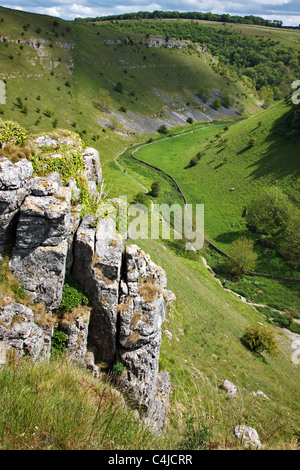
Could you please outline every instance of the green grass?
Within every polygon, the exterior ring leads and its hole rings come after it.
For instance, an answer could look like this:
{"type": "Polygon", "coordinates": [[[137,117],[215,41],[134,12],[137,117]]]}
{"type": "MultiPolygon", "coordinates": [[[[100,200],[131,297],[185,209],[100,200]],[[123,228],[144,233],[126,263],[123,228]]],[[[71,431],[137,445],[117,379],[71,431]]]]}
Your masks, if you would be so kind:
{"type": "MultiPolygon", "coordinates": [[[[159,167],[174,177],[186,196],[188,203],[205,205],[205,236],[230,255],[230,244],[242,235],[253,239],[255,250],[259,255],[254,271],[290,278],[300,278],[299,272],[294,269],[272,249],[267,250],[259,241],[259,237],[248,230],[245,212],[255,194],[259,192],[263,187],[275,184],[281,187],[295,203],[299,203],[299,140],[287,140],[280,132],[280,123],[289,108],[283,103],[270,108],[260,115],[227,126],[227,131],[224,125],[217,126],[211,125],[194,132],[141,147],[135,154],[137,158],[159,167]],[[197,166],[189,167],[189,161],[200,149],[204,154],[197,166]],[[256,138],[254,146],[250,147],[248,143],[250,137],[256,138]]],[[[261,302],[282,310],[292,309],[299,311],[300,298],[298,285],[262,278],[247,278],[232,285],[235,290],[251,300],[255,300],[255,286],[264,293],[259,295],[261,302]]],[[[148,168],[127,159],[122,162],[130,172],[134,171],[137,180],[143,181],[148,168]]],[[[209,261],[214,269],[223,276],[219,262],[225,261],[216,255],[208,255],[209,261]]],[[[153,180],[155,177],[155,170],[151,170],[153,180]]]]}
{"type": "Polygon", "coordinates": [[[228,130],[224,131],[224,126],[205,128],[194,133],[146,146],[136,153],[137,158],[158,166],[167,172],[176,179],[190,203],[205,205],[206,225],[206,231],[210,239],[215,242],[223,249],[228,250],[229,244],[236,238],[248,233],[245,222],[244,211],[251,201],[253,196],[263,187],[278,184],[293,200],[298,201],[300,196],[299,185],[299,143],[294,141],[288,141],[276,134],[275,124],[288,109],[283,103],[269,109],[259,116],[253,117],[230,126],[228,130]],[[189,167],[189,161],[200,150],[206,153],[195,167],[189,167]],[[253,136],[257,138],[255,145],[250,148],[248,144],[248,139],[253,136]]]}
{"type": "Polygon", "coordinates": [[[235,97],[240,96],[239,101],[246,103],[248,111],[257,112],[259,108],[243,82],[220,76],[212,67],[209,59],[195,51],[171,50],[164,48],[153,49],[140,45],[140,35],[132,35],[133,43],[126,44],[106,45],[107,40],[124,40],[124,33],[110,30],[105,27],[66,21],[49,16],[39,15],[8,9],[0,7],[1,33],[7,40],[0,43],[0,79],[6,79],[7,103],[0,105],[2,119],[16,121],[27,128],[31,134],[50,130],[53,126],[78,132],[87,144],[98,149],[103,163],[108,163],[118,153],[137,140],[138,136],[116,133],[106,128],[104,133],[98,117],[104,115],[97,107],[97,99],[100,89],[108,90],[111,102],[111,109],[117,110],[123,105],[130,111],[147,116],[164,112],[165,105],[177,108],[184,106],[188,101],[195,105],[193,95],[200,85],[220,90],[235,97]],[[118,81],[122,82],[124,93],[119,93],[113,88],[118,81]],[[17,98],[21,98],[24,104],[23,108],[17,107],[17,98]],[[53,114],[49,117],[44,114],[48,109],[53,114]]]}
{"type": "Polygon", "coordinates": [[[118,450],[144,450],[154,448],[159,448],[160,444],[156,436],[152,434],[146,426],[141,426],[130,409],[126,407],[111,385],[103,380],[95,380],[90,373],[83,368],[62,359],[53,360],[49,364],[45,363],[35,364],[23,358],[12,361],[0,369],[0,375],[0,450],[109,450],[113,449],[118,450]]]}
{"type": "Polygon", "coordinates": [[[212,277],[201,261],[197,262],[183,258],[172,251],[163,249],[161,242],[150,240],[138,240],[138,244],[151,256],[154,262],[165,268],[168,279],[168,287],[176,294],[177,300],[170,307],[163,329],[172,333],[172,340],[164,333],[161,351],[160,364],[161,369],[166,369],[171,373],[172,387],[170,420],[173,427],[179,426],[189,416],[196,416],[204,424],[208,424],[211,434],[210,443],[215,442],[219,448],[231,448],[237,445],[232,435],[234,425],[247,423],[255,428],[261,436],[263,444],[270,448],[274,447],[289,446],[288,442],[293,441],[293,433],[292,422],[296,423],[300,416],[298,379],[299,367],[292,363],[290,350],[287,339],[278,327],[274,329],[279,341],[280,355],[272,359],[267,355],[263,358],[253,355],[240,341],[246,327],[259,322],[267,324],[264,316],[255,309],[244,304],[233,295],[224,290],[212,277]],[[239,389],[237,400],[231,400],[219,387],[226,378],[232,381],[239,389]],[[267,401],[260,401],[251,397],[251,391],[262,390],[271,399],[267,401]]]}

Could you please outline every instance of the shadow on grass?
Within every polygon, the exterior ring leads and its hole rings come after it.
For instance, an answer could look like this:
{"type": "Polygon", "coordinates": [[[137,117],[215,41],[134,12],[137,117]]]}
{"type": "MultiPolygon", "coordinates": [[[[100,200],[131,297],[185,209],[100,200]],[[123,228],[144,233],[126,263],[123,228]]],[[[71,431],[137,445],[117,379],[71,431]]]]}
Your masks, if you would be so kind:
{"type": "Polygon", "coordinates": [[[216,242],[218,242],[230,245],[232,242],[242,237],[246,237],[249,238],[249,231],[245,229],[245,230],[234,231],[226,232],[219,234],[215,239],[216,242]]]}

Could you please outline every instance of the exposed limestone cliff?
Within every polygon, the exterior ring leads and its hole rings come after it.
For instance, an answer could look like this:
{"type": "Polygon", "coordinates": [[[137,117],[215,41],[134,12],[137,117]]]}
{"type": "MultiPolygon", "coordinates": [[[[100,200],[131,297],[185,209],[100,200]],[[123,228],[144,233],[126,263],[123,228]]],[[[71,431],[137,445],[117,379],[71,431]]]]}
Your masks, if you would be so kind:
{"type": "MultiPolygon", "coordinates": [[[[159,358],[162,332],[161,327],[166,315],[168,303],[175,298],[166,288],[167,280],[165,272],[158,266],[136,245],[124,246],[124,239],[116,232],[114,221],[108,218],[97,218],[92,215],[80,215],[80,206],[74,204],[76,187],[71,180],[64,186],[58,173],[54,171],[46,176],[34,175],[32,163],[25,159],[15,164],[3,157],[0,161],[0,256],[10,249],[10,269],[33,301],[44,304],[48,314],[55,316],[60,311],[56,326],[67,335],[66,354],[70,359],[86,365],[97,378],[99,372],[90,351],[94,351],[105,360],[110,369],[118,361],[123,364],[124,373],[116,379],[119,386],[151,422],[160,430],[166,423],[170,385],[169,373],[165,372],[159,373],[159,358]],[[66,275],[71,273],[89,300],[90,306],[62,314],[60,309],[66,275]]],[[[0,336],[1,350],[15,350],[19,356],[29,354],[33,360],[49,359],[53,327],[40,327],[32,310],[7,298],[0,298],[0,336]]],[[[102,176],[98,151],[89,148],[81,151],[85,175],[88,180],[90,191],[96,193],[102,176]]],[[[57,141],[48,136],[43,136],[35,143],[39,145],[57,145],[57,141]]]]}

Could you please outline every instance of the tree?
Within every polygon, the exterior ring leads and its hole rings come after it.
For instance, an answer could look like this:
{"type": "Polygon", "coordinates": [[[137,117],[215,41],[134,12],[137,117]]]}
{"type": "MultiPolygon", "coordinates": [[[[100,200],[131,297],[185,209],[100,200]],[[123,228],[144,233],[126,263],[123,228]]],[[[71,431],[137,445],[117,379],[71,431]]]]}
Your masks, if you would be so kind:
{"type": "Polygon", "coordinates": [[[230,97],[227,95],[228,96],[224,96],[221,101],[222,106],[227,107],[225,108],[229,108],[232,104],[232,101],[230,97]]]}
{"type": "Polygon", "coordinates": [[[198,161],[199,161],[197,157],[198,156],[193,156],[189,163],[190,168],[191,167],[197,165],[198,161]]]}
{"type": "Polygon", "coordinates": [[[152,183],[151,188],[151,195],[154,197],[158,197],[161,187],[160,189],[160,183],[157,181],[156,181],[152,183]]]}
{"type": "Polygon", "coordinates": [[[165,125],[161,125],[158,129],[157,131],[160,133],[165,134],[169,133],[168,132],[168,130],[166,126],[165,125]]]}
{"type": "Polygon", "coordinates": [[[274,97],[274,92],[271,86],[269,85],[262,87],[259,92],[260,99],[263,101],[266,106],[269,106],[271,103],[274,97]]]}
{"type": "Polygon", "coordinates": [[[210,92],[207,88],[203,87],[200,87],[197,93],[198,97],[205,103],[212,97],[210,92]]]}
{"type": "Polygon", "coordinates": [[[275,336],[273,332],[265,327],[258,325],[254,325],[249,327],[245,330],[244,334],[241,340],[249,349],[257,354],[261,355],[261,352],[265,351],[272,356],[276,356],[278,353],[277,341],[275,336]]]}
{"type": "Polygon", "coordinates": [[[291,263],[296,269],[300,267],[300,211],[298,211],[291,216],[281,237],[279,241],[279,251],[285,258],[289,259],[291,263]]]}
{"type": "Polygon", "coordinates": [[[190,160],[189,165],[190,167],[195,166],[200,160],[204,154],[204,152],[202,151],[200,151],[190,160]]]}
{"type": "Polygon", "coordinates": [[[114,88],[115,92],[116,90],[117,92],[122,94],[124,90],[123,85],[120,81],[118,81],[115,86],[114,88]]]}
{"type": "Polygon", "coordinates": [[[231,258],[228,259],[225,265],[226,269],[233,275],[240,275],[245,273],[245,272],[253,270],[255,266],[255,262],[257,258],[257,255],[254,251],[253,246],[253,242],[245,237],[243,237],[234,241],[231,246],[231,258]]]}
{"type": "Polygon", "coordinates": [[[252,202],[248,210],[248,221],[251,228],[260,233],[270,236],[274,236],[280,234],[286,227],[288,221],[293,211],[293,207],[288,197],[279,188],[275,187],[264,188],[261,192],[252,202]]]}
{"type": "Polygon", "coordinates": [[[221,104],[221,103],[220,99],[216,97],[211,104],[211,108],[212,107],[217,110],[218,109],[220,108],[221,104]]]}

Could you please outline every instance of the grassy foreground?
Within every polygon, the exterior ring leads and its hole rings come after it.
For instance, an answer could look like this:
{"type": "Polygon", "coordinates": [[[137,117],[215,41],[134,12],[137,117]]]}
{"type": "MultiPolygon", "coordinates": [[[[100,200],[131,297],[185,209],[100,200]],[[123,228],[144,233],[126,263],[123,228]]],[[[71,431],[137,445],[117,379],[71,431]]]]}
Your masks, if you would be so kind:
{"type": "Polygon", "coordinates": [[[219,285],[202,263],[182,258],[164,247],[160,242],[151,240],[139,240],[138,243],[146,252],[151,254],[152,259],[166,270],[169,288],[176,294],[177,300],[171,306],[163,327],[164,331],[159,368],[168,370],[171,374],[172,388],[170,410],[170,422],[176,437],[176,430],[191,419],[199,432],[204,428],[209,430],[208,446],[219,448],[236,448],[240,445],[233,436],[233,427],[238,424],[244,424],[254,427],[260,436],[262,444],[267,448],[296,448],[300,417],[299,398],[299,365],[292,363],[291,350],[291,339],[279,328],[268,326],[276,334],[280,352],[276,358],[256,356],[241,343],[241,338],[245,328],[258,322],[268,325],[266,318],[253,307],[246,305],[219,285]],[[238,388],[237,399],[232,399],[219,387],[225,379],[232,381],[238,388]],[[267,400],[252,396],[250,392],[261,390],[270,398],[267,400]]]}
{"type": "Polygon", "coordinates": [[[137,419],[133,412],[126,408],[120,394],[114,390],[110,384],[94,379],[91,374],[84,369],[61,359],[36,365],[25,359],[11,362],[0,369],[0,450],[106,450],[110,449],[123,450],[134,449],[138,450],[155,448],[160,445],[158,439],[137,419]]]}

